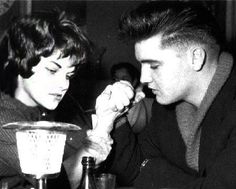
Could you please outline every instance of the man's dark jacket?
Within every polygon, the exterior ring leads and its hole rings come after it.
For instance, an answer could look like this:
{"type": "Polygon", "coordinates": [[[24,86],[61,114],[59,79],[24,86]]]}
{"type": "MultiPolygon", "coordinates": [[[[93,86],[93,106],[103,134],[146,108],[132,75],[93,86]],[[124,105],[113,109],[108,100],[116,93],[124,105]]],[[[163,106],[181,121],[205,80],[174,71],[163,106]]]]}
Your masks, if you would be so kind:
{"type": "Polygon", "coordinates": [[[110,170],[117,174],[118,181],[123,184],[130,185],[134,184],[136,188],[155,189],[166,187],[171,187],[191,189],[235,189],[236,187],[236,74],[235,67],[232,72],[209,108],[201,124],[201,135],[199,153],[199,171],[192,169],[187,165],[185,155],[186,147],[178,127],[176,116],[175,105],[167,106],[162,106],[155,102],[152,109],[152,116],[150,124],[138,135],[134,135],[128,125],[121,126],[118,130],[115,131],[113,136],[115,140],[114,150],[108,161],[113,161],[110,170]]]}

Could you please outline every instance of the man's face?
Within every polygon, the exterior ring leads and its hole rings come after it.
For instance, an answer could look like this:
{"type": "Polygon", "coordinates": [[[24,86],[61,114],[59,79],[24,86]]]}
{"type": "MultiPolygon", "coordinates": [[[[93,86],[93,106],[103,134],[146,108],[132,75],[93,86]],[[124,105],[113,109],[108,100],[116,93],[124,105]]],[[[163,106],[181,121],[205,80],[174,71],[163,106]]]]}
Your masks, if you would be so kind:
{"type": "Polygon", "coordinates": [[[21,95],[21,101],[29,106],[37,106],[39,105],[47,109],[51,110],[55,109],[64,96],[67,91],[69,87],[69,81],[70,77],[74,74],[75,70],[75,66],[72,65],[72,62],[69,57],[59,58],[60,52],[61,51],[57,51],[50,56],[46,58],[42,56],[40,62],[35,66],[31,70],[35,73],[29,78],[22,78],[22,84],[21,89],[23,97],[21,95]]]}
{"type": "Polygon", "coordinates": [[[169,47],[165,48],[166,49],[161,48],[161,36],[159,35],[154,36],[136,43],[135,46],[135,54],[137,59],[141,64],[141,82],[147,84],[148,86],[156,96],[156,100],[161,104],[170,104],[176,102],[180,100],[186,100],[190,94],[191,90],[191,86],[192,78],[193,71],[190,65],[190,59],[187,55],[187,53],[182,53],[182,55],[174,48],[169,47]]]}

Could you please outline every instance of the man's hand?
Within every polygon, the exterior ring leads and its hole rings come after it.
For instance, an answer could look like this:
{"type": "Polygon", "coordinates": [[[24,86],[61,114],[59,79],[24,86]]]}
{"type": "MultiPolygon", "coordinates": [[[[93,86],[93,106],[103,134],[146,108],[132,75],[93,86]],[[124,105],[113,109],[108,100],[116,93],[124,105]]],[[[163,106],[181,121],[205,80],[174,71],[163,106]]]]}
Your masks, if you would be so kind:
{"type": "Polygon", "coordinates": [[[106,134],[104,133],[109,134],[113,127],[113,123],[116,118],[126,111],[127,106],[129,105],[134,95],[134,90],[132,86],[129,82],[125,81],[121,81],[117,82],[112,85],[108,85],[105,89],[98,97],[96,101],[96,116],[97,122],[95,126],[94,127],[94,132],[95,132],[106,134]]]}

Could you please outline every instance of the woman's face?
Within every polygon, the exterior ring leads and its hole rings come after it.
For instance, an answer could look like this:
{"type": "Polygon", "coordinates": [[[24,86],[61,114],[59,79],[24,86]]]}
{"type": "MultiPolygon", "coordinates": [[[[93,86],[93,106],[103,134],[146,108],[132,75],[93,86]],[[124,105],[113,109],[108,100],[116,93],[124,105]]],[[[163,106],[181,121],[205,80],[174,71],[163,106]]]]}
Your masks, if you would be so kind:
{"type": "Polygon", "coordinates": [[[70,57],[60,58],[60,51],[57,51],[48,57],[41,57],[40,61],[37,65],[32,68],[33,74],[30,78],[23,78],[20,76],[18,76],[18,86],[15,95],[16,98],[28,106],[41,106],[47,109],[52,110],[56,108],[64,96],[67,91],[68,90],[71,76],[75,74],[75,66],[71,63],[73,62],[70,57]]]}

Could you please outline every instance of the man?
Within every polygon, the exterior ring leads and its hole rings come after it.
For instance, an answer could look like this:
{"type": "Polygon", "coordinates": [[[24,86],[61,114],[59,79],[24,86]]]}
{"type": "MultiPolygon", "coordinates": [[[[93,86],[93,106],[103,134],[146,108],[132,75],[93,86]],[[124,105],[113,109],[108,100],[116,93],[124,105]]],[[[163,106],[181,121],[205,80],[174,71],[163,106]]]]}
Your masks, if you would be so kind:
{"type": "MultiPolygon", "coordinates": [[[[160,188],[201,188],[205,189],[236,188],[236,106],[235,102],[236,82],[235,70],[233,66],[233,59],[230,54],[223,52],[223,46],[218,27],[212,16],[202,7],[182,2],[166,2],[153,2],[145,3],[122,17],[120,25],[121,35],[127,39],[131,39],[134,43],[136,59],[141,63],[141,82],[147,85],[156,96],[156,102],[153,103],[151,122],[136,139],[128,126],[120,127],[113,135],[115,143],[114,149],[116,152],[111,169],[117,174],[118,180],[124,184],[134,184],[135,188],[155,189],[160,188]]],[[[120,82],[106,88],[102,94],[98,97],[96,107],[98,117],[104,119],[104,125],[98,124],[96,129],[101,129],[108,134],[112,129],[112,121],[122,113],[133,97],[132,88],[128,82],[120,82]]]]}

